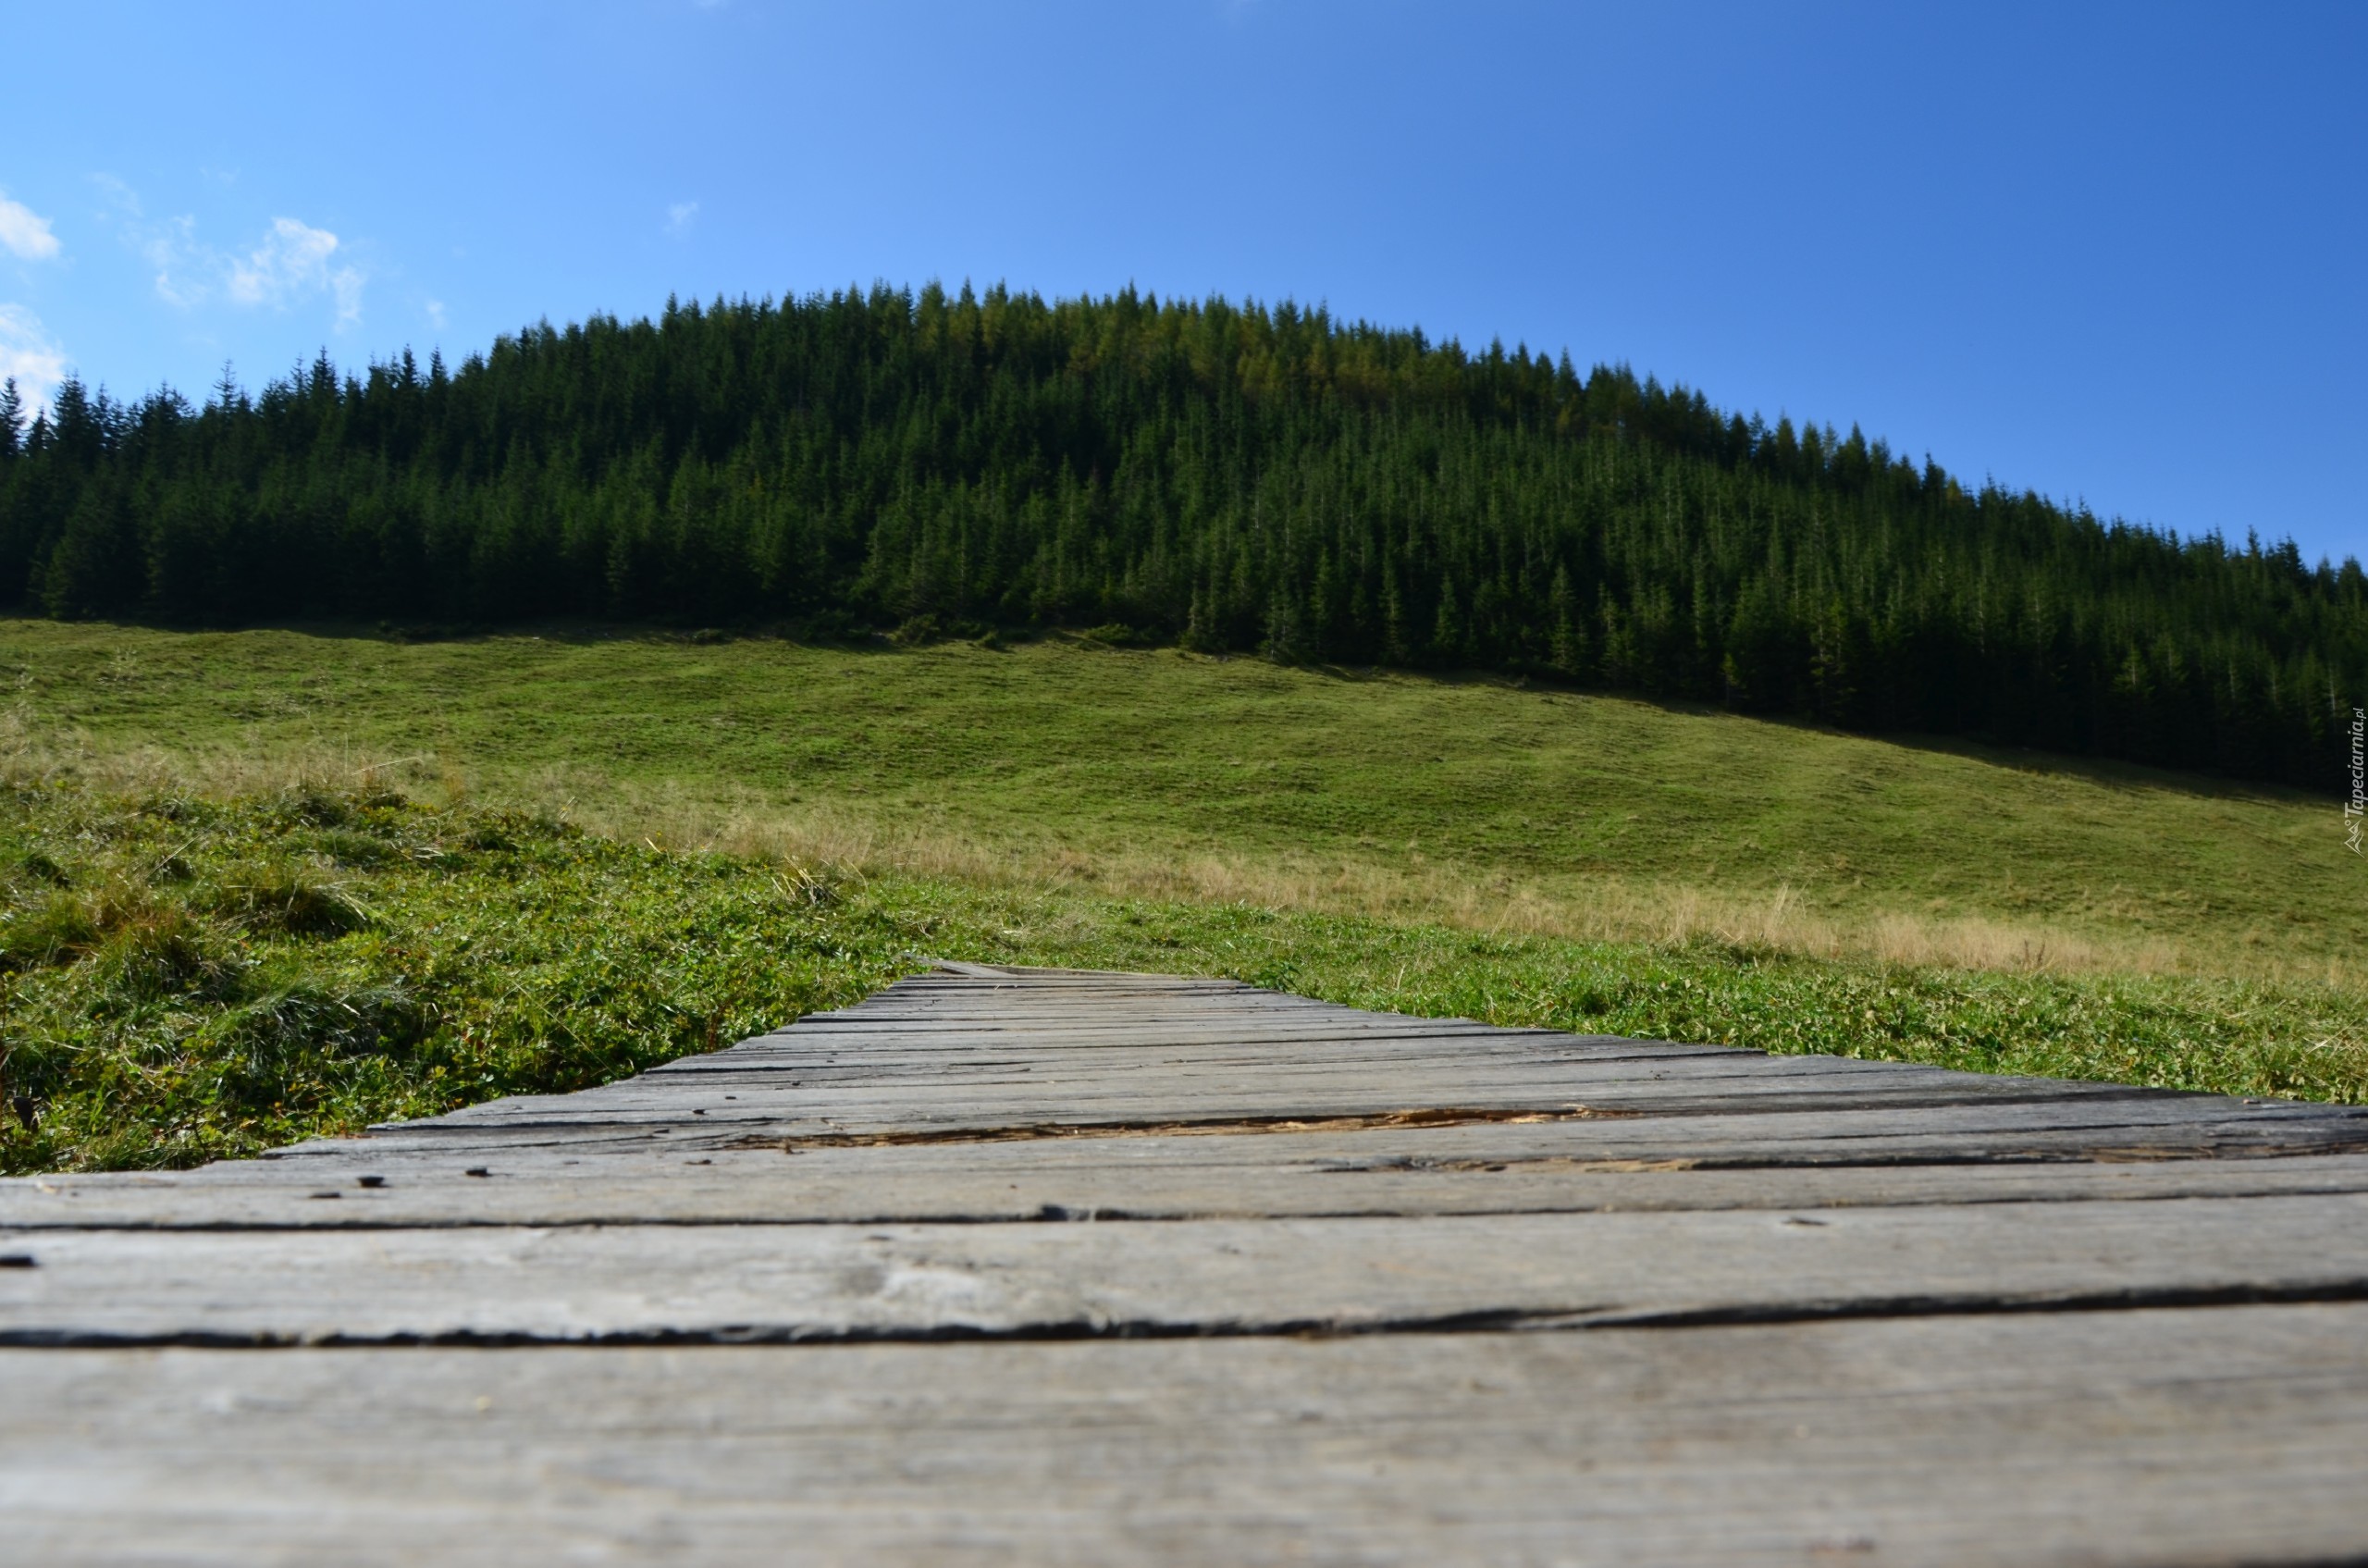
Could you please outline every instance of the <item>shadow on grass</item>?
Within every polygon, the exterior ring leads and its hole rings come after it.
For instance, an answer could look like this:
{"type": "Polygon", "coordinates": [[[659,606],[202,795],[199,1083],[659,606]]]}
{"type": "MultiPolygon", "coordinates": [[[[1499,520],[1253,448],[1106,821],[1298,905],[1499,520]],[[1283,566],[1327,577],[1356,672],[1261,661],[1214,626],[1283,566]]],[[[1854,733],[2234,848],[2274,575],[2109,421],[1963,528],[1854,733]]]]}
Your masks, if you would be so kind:
{"type": "Polygon", "coordinates": [[[1124,658],[1165,655],[1221,664],[1237,662],[1290,671],[1338,685],[1365,685],[1392,682],[1627,703],[1676,716],[1727,720],[1803,734],[1876,743],[2026,774],[2076,780],[2125,796],[2155,792],[2241,803],[2314,805],[2337,797],[2333,784],[2326,792],[2003,744],[1982,738],[1920,732],[1849,730],[1800,716],[1742,712],[1720,704],[1574,684],[1546,673],[1307,661],[1278,664],[1252,652],[1195,652],[1147,633],[1114,639],[1111,627],[990,627],[982,636],[945,635],[899,640],[895,633],[839,614],[721,626],[672,623],[553,619],[510,623],[406,621],[361,622],[289,618],[228,626],[149,622],[59,622],[17,611],[0,611],[0,629],[14,623],[215,635],[265,631],[332,641],[414,646],[538,640],[573,647],[632,644],[702,647],[758,643],[885,658],[939,648],[970,648],[992,652],[1039,644],[1124,658]]]}

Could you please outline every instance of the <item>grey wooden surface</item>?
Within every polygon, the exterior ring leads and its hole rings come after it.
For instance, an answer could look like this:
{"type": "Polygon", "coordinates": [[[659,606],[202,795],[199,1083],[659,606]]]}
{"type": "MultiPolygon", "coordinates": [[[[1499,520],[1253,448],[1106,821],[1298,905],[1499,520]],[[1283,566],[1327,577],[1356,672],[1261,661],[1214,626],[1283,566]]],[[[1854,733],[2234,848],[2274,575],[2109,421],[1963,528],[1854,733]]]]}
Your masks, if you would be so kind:
{"type": "Polygon", "coordinates": [[[0,1562],[2368,1562],[2368,1113],[1375,1016],[1218,981],[948,967],[841,1011],[585,1094],[515,1099],[192,1172],[0,1181],[0,1562]]]}

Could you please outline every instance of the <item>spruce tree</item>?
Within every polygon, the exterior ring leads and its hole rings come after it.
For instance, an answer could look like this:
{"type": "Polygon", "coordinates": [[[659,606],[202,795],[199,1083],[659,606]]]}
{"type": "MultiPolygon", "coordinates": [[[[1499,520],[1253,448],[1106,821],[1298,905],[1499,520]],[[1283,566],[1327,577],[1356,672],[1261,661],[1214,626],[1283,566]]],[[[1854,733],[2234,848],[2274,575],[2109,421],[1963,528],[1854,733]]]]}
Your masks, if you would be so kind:
{"type": "Polygon", "coordinates": [[[2342,777],[2326,695],[2368,692],[2368,574],[2305,563],[2289,542],[2178,539],[1910,463],[1856,428],[1726,414],[1689,389],[1498,345],[1479,352],[1304,309],[1118,297],[1054,301],[1004,289],[870,289],[783,302],[672,302],[659,320],[538,324],[451,366],[438,351],[341,375],[323,353],[251,392],[226,368],[201,412],[165,391],[126,406],[69,378],[46,415],[0,421],[0,600],[41,611],[232,623],[267,615],[487,621],[556,615],[772,623],[851,636],[922,618],[1010,626],[1120,623],[1197,648],[1397,664],[1466,664],[1869,727],[1904,726],[2331,787],[2342,777]]]}

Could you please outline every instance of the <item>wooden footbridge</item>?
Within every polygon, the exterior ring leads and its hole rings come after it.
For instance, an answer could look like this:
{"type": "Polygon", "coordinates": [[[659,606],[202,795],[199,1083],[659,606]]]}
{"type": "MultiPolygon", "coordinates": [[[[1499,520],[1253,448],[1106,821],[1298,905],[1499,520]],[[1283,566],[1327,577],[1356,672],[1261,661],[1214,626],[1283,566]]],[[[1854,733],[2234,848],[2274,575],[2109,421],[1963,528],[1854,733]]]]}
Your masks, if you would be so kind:
{"type": "Polygon", "coordinates": [[[0,1562],[32,1563],[2308,1563],[2368,1562],[2368,1112],[1380,1016],[1213,980],[948,966],[844,1010],[585,1094],[518,1099],[185,1174],[24,1179],[0,1189],[0,1562]]]}

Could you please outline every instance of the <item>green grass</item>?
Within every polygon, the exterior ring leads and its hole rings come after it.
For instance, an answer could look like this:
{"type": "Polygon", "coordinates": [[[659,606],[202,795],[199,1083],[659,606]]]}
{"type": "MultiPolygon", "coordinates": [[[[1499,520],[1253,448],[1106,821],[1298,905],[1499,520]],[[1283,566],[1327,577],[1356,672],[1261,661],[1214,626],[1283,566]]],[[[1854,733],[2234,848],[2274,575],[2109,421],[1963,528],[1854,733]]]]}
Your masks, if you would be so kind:
{"type": "Polygon", "coordinates": [[[12,1110],[0,1118],[0,1168],[179,1166],[506,1093],[582,1088],[864,994],[928,957],[1226,974],[1357,1005],[1610,1032],[2263,1094],[2368,1101],[2368,994],[2352,968],[2362,886],[2332,803],[2139,774],[1929,748],[1511,685],[1371,679],[1051,642],[1009,650],[827,651],[765,642],[506,638],[419,646],[275,632],[201,636],[15,621],[0,626],[0,670],[17,682],[0,790],[0,1041],[12,1110]]]}
{"type": "Polygon", "coordinates": [[[24,723],[105,757],[130,749],[393,763],[377,776],[557,809],[621,834],[775,849],[919,870],[1070,876],[1112,891],[1225,897],[1572,935],[1649,938],[1708,932],[1806,951],[1939,962],[2357,980],[2368,932],[2367,883],[2331,800],[2110,766],[1860,737],[1723,714],[1510,685],[1314,672],[1073,641],[849,651],[752,640],[512,636],[427,644],[271,631],[201,636],[19,620],[0,623],[0,677],[15,680],[24,723]]]}
{"type": "Polygon", "coordinates": [[[1219,973],[1358,1005],[1610,1032],[2266,1094],[2368,1099],[2368,1004],[2335,989],[2189,979],[2021,975],[1839,963],[1697,943],[1663,948],[1480,934],[1432,925],[902,878],[818,880],[761,860],[619,843],[532,814],[308,791],[239,799],[111,796],[78,787],[30,786],[0,799],[6,913],[0,925],[9,1093],[33,1103],[33,1126],[13,1116],[0,1147],[6,1171],[185,1165],[503,1094],[584,1088],[860,996],[929,957],[1219,973]]]}

